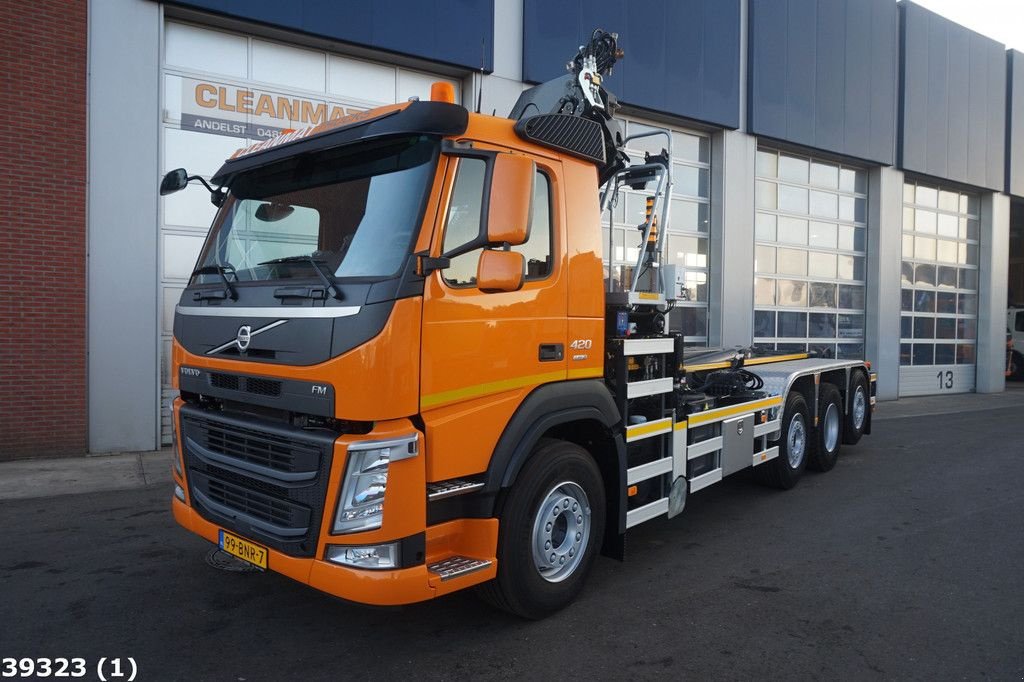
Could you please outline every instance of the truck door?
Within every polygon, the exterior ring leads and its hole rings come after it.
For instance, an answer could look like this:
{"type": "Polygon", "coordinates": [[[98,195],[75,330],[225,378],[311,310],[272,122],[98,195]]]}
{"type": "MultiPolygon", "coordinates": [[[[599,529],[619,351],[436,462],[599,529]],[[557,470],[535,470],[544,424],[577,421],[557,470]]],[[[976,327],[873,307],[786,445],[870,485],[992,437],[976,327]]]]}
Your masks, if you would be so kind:
{"type": "MultiPolygon", "coordinates": [[[[537,385],[566,379],[567,307],[564,220],[560,211],[558,162],[536,159],[530,235],[527,243],[510,248],[524,255],[525,275],[520,290],[485,293],[475,286],[481,248],[453,258],[449,266],[432,272],[425,281],[420,405],[428,436],[428,480],[436,481],[483,472],[498,438],[520,401],[537,385]]],[[[430,254],[437,258],[476,238],[486,217],[490,193],[502,192],[500,187],[489,187],[492,156],[455,156],[449,166],[430,254]]]]}

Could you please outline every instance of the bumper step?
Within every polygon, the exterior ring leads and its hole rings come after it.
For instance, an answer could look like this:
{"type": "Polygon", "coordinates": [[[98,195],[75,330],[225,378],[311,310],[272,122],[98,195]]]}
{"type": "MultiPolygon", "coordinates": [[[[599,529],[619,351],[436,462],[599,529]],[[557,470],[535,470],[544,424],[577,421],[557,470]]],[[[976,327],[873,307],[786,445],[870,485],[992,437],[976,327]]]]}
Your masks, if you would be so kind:
{"type": "Polygon", "coordinates": [[[442,581],[446,581],[455,578],[488,568],[493,563],[489,560],[484,560],[461,556],[453,556],[443,560],[429,565],[427,570],[440,576],[442,581]]]}
{"type": "Polygon", "coordinates": [[[475,491],[483,488],[485,484],[482,482],[476,482],[457,479],[449,480],[431,483],[427,483],[428,501],[434,501],[450,497],[475,491]]]}

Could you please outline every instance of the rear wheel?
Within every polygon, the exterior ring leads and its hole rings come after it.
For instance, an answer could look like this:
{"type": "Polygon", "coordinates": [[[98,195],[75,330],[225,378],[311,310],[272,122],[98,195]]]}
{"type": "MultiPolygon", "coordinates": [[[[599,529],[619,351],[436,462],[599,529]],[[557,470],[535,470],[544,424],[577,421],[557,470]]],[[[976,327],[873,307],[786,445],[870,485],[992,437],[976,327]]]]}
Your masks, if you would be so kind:
{"type": "Polygon", "coordinates": [[[848,396],[847,410],[842,435],[844,444],[853,445],[858,442],[864,433],[870,408],[870,401],[867,381],[863,373],[858,371],[852,376],[848,396]]]}
{"type": "Polygon", "coordinates": [[[755,476],[764,484],[783,489],[789,489],[796,485],[806,466],[810,434],[807,403],[800,392],[792,391],[786,401],[781,424],[781,432],[778,457],[766,463],[754,467],[755,476]]]}
{"type": "Polygon", "coordinates": [[[536,447],[517,478],[502,509],[498,543],[498,573],[496,579],[480,587],[480,595],[494,606],[526,618],[539,619],[567,606],[580,592],[587,574],[600,549],[605,524],[605,496],[600,471],[588,453],[576,444],[545,438],[536,447]]]}
{"type": "Polygon", "coordinates": [[[822,382],[819,388],[818,413],[818,424],[814,434],[812,453],[808,460],[808,465],[814,470],[824,472],[831,470],[835,466],[842,442],[842,435],[844,418],[839,390],[832,383],[822,382]]]}

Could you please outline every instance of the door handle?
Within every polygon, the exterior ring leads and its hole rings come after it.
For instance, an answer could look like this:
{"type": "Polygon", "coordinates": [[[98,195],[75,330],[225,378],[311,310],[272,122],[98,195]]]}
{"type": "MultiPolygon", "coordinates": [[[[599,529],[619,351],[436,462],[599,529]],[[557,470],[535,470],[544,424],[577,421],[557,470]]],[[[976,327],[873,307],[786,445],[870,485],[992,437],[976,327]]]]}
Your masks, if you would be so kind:
{"type": "Polygon", "coordinates": [[[564,345],[559,343],[560,344],[541,344],[539,347],[539,361],[543,362],[552,361],[559,361],[564,359],[564,345]]]}

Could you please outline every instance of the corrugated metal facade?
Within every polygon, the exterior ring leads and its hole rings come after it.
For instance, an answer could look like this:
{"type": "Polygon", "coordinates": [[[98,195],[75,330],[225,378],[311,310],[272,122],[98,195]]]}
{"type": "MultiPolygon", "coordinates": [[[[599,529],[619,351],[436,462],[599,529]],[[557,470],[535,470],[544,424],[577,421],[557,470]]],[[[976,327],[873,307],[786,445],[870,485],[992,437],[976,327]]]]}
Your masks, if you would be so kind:
{"type": "Polygon", "coordinates": [[[1007,148],[1006,169],[1007,176],[1006,192],[1024,198],[1024,53],[1016,50],[1009,50],[1007,54],[1007,113],[1006,126],[1007,130],[1006,141],[1007,148]]]}
{"type": "Polygon", "coordinates": [[[451,64],[474,70],[483,69],[489,73],[493,68],[494,20],[494,0],[374,0],[370,2],[324,2],[320,0],[294,0],[287,2],[272,0],[176,0],[172,3],[356,44],[451,64]]]}
{"type": "Polygon", "coordinates": [[[898,6],[890,0],[841,0],[826,3],[815,0],[767,0],[750,3],[748,97],[750,132],[801,145],[888,165],[895,162],[896,108],[898,68],[898,6]]]}
{"type": "Polygon", "coordinates": [[[902,15],[902,66],[900,166],[906,170],[1002,192],[1005,185],[1006,56],[1003,45],[910,2],[900,2],[902,15]]]}

